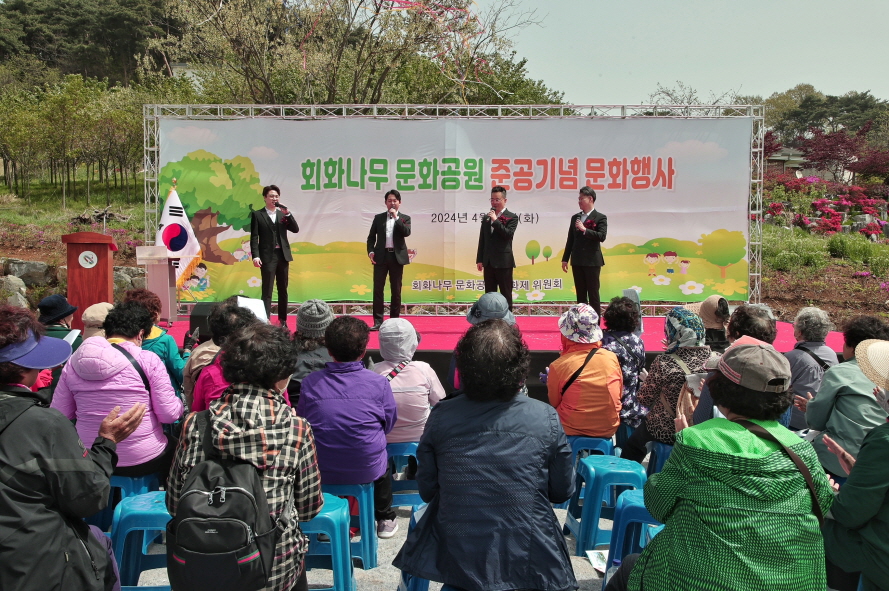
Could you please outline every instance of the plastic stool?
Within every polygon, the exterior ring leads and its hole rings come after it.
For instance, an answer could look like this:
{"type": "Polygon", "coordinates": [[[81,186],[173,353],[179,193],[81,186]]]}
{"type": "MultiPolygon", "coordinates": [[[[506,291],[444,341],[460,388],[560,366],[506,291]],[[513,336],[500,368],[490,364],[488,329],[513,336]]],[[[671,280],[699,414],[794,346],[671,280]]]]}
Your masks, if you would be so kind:
{"type": "Polygon", "coordinates": [[[599,521],[602,514],[602,502],[608,500],[614,486],[623,485],[641,489],[647,478],[643,467],[636,462],[611,456],[593,455],[580,460],[577,471],[575,492],[570,501],[564,529],[566,534],[571,532],[576,538],[576,556],[585,556],[586,550],[593,549],[599,545],[609,543],[611,531],[599,529],[599,521]],[[581,487],[585,482],[588,488],[585,501],[581,509],[579,502],[581,487]]]}
{"type": "MultiPolygon", "coordinates": [[[[579,455],[583,451],[595,451],[599,452],[603,455],[614,455],[614,446],[611,440],[599,438],[579,436],[568,436],[568,441],[571,446],[575,465],[576,467],[579,455]]],[[[569,501],[558,504],[553,504],[554,508],[563,509],[567,509],[569,501]]],[[[584,498],[584,490],[581,489],[579,498],[584,498]]]]}
{"type": "MultiPolygon", "coordinates": [[[[398,587],[398,591],[428,591],[429,587],[429,580],[425,579],[406,573],[402,571],[398,587]]],[[[415,528],[417,523],[425,511],[427,506],[425,503],[412,508],[411,518],[409,523],[408,536],[415,528]]]]}
{"type": "Polygon", "coordinates": [[[645,445],[651,453],[651,457],[649,459],[647,474],[649,476],[660,472],[668,459],[673,449],[673,446],[654,441],[650,441],[645,445]]]}
{"type": "Polygon", "coordinates": [[[121,489],[121,499],[136,495],[159,490],[160,486],[157,474],[152,474],[147,476],[137,477],[111,476],[111,487],[108,504],[99,512],[84,519],[90,525],[94,525],[105,531],[110,531],[114,514],[115,504],[115,489],[121,489]]]}
{"type": "Polygon", "coordinates": [[[323,591],[355,591],[356,587],[349,544],[349,505],[346,500],[329,494],[324,494],[324,504],[321,512],[309,522],[301,524],[300,528],[304,534],[326,534],[330,541],[322,542],[311,536],[308,554],[306,558],[306,570],[317,568],[320,563],[311,558],[315,556],[330,556],[331,569],[333,573],[334,586],[323,591]]]}
{"type": "MultiPolygon", "coordinates": [[[[628,554],[640,552],[644,545],[643,524],[660,525],[650,514],[644,504],[643,490],[631,490],[622,493],[616,503],[609,547],[608,559],[606,563],[606,572],[613,565],[615,560],[623,560],[628,554]]],[[[603,591],[607,582],[607,576],[603,581],[603,591]]]]}
{"type": "Polygon", "coordinates": [[[143,532],[164,532],[171,518],[166,508],[164,491],[157,491],[139,495],[127,497],[120,502],[115,509],[111,535],[116,559],[119,567],[122,585],[138,585],[139,574],[146,569],[166,568],[166,554],[147,555],[147,545],[156,536],[145,536],[143,532]],[[127,538],[131,532],[142,532],[143,543],[141,548],[134,544],[127,544],[127,538]]]}
{"type": "MultiPolygon", "coordinates": [[[[418,490],[418,486],[415,480],[395,480],[395,473],[393,472],[391,484],[393,493],[392,507],[411,507],[423,504],[423,501],[420,496],[418,490]]],[[[389,458],[395,465],[397,470],[400,472],[407,466],[407,457],[411,456],[415,458],[418,445],[418,442],[405,442],[401,443],[392,443],[387,445],[387,453],[389,458]]]]}
{"type": "Polygon", "coordinates": [[[356,524],[360,530],[360,539],[356,541],[350,541],[351,556],[361,559],[362,569],[367,570],[377,568],[377,554],[378,542],[376,532],[376,525],[374,509],[374,487],[373,483],[353,485],[322,484],[322,492],[341,497],[349,496],[357,499],[359,510],[356,524]]]}

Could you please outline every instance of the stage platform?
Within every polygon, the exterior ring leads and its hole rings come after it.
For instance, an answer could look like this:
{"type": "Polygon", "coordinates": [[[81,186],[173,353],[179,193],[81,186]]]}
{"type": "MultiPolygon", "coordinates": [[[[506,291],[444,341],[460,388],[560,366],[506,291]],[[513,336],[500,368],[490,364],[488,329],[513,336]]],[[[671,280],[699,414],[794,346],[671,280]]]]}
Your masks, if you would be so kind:
{"type": "MultiPolygon", "coordinates": [[[[469,326],[464,316],[404,316],[423,336],[415,359],[429,363],[447,389],[446,378],[452,352],[457,342],[469,326]]],[[[531,368],[528,378],[529,395],[537,399],[546,401],[546,386],[539,382],[538,374],[559,356],[560,338],[557,316],[526,316],[517,318],[517,323],[532,353],[531,368]]],[[[645,345],[648,366],[655,356],[663,351],[664,325],[665,320],[662,315],[643,318],[643,341],[645,345]]],[[[779,351],[784,352],[791,350],[795,344],[792,323],[778,321],[778,336],[774,344],[779,351]]],[[[169,332],[181,346],[185,334],[189,329],[189,321],[187,317],[175,322],[169,332]]],[[[378,333],[371,331],[367,354],[375,361],[380,361],[378,333]]],[[[828,346],[841,354],[843,344],[842,333],[832,331],[826,340],[828,346]]],[[[288,324],[291,331],[295,330],[296,317],[293,313],[288,318],[288,324]]],[[[356,316],[371,325],[372,316],[356,316]]]]}

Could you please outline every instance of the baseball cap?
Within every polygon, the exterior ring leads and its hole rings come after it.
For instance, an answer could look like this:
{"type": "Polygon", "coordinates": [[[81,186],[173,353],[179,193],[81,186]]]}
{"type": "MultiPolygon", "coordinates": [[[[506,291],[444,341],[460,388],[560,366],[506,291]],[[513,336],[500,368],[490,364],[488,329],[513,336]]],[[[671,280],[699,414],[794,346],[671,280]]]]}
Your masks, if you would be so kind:
{"type": "Polygon", "coordinates": [[[58,366],[68,360],[72,353],[71,345],[62,339],[43,336],[38,340],[33,332],[29,331],[28,338],[21,342],[8,345],[0,350],[0,362],[11,362],[28,369],[44,369],[58,366]]]}
{"type": "Polygon", "coordinates": [[[745,335],[733,343],[719,358],[710,358],[704,366],[708,369],[716,369],[733,382],[752,391],[782,393],[789,389],[791,381],[791,368],[787,359],[771,345],[745,335]]]}

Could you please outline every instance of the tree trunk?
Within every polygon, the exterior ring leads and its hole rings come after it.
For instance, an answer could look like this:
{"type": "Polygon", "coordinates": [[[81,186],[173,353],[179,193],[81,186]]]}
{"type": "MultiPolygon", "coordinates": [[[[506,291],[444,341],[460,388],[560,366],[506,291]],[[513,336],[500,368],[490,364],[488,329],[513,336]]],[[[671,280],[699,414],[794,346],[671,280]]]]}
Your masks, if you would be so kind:
{"type": "Polygon", "coordinates": [[[86,168],[87,168],[86,191],[86,197],[87,207],[91,207],[91,195],[90,191],[91,171],[91,167],[90,163],[87,163],[86,168]]]}
{"type": "Polygon", "coordinates": [[[232,254],[221,249],[217,242],[217,236],[231,226],[218,226],[218,213],[213,212],[209,209],[204,209],[196,212],[191,221],[196,237],[201,247],[203,260],[212,263],[233,264],[238,261],[232,254]]]}

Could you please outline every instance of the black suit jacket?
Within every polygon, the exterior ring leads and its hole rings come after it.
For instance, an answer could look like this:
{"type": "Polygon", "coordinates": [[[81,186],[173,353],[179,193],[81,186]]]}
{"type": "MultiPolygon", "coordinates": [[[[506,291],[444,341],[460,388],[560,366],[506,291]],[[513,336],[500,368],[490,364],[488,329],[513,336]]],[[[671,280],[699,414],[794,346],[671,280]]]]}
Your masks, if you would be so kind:
{"type": "Polygon", "coordinates": [[[594,209],[586,221],[593,223],[593,228],[588,228],[583,232],[579,232],[575,227],[575,222],[579,219],[581,214],[577,213],[572,216],[566,245],[561,262],[571,262],[572,266],[604,266],[604,260],[601,250],[601,243],[605,241],[607,232],[607,217],[594,209]]]}
{"type": "Polygon", "coordinates": [[[269,263],[274,255],[275,247],[275,230],[277,229],[280,240],[282,255],[286,261],[292,261],[292,255],[287,231],[296,233],[300,230],[293,215],[284,216],[280,210],[276,210],[275,215],[276,219],[274,225],[264,209],[251,211],[251,257],[259,257],[264,265],[269,263]]]}
{"type": "Polygon", "coordinates": [[[513,236],[518,224],[518,216],[504,208],[497,220],[492,222],[486,213],[481,224],[478,246],[476,263],[482,263],[485,267],[498,268],[509,268],[516,267],[512,249],[513,236]]]}
{"type": "MultiPolygon", "coordinates": [[[[367,240],[367,253],[373,252],[376,261],[384,261],[386,249],[386,226],[388,211],[376,215],[373,220],[367,240]]],[[[402,266],[410,263],[405,240],[411,233],[411,222],[410,217],[399,212],[393,228],[393,243],[396,259],[402,266]]]]}

